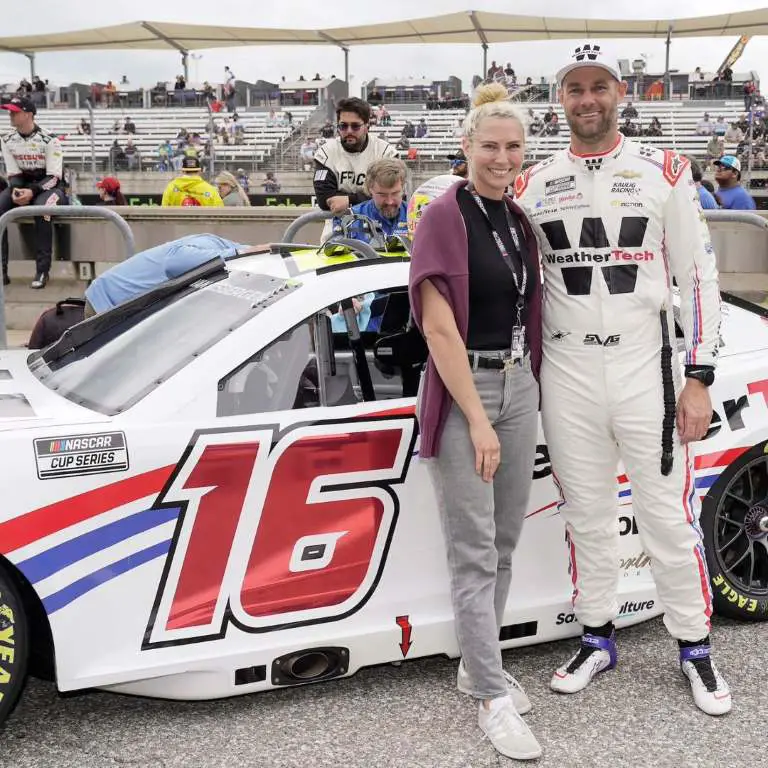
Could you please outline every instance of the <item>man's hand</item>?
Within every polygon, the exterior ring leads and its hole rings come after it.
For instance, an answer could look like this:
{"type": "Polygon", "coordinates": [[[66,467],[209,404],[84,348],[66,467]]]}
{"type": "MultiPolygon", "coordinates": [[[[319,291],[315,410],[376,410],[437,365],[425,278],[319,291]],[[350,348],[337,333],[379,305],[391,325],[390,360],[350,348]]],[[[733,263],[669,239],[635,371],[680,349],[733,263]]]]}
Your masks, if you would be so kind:
{"type": "Polygon", "coordinates": [[[339,215],[350,208],[350,201],[348,196],[344,195],[337,195],[327,198],[329,209],[334,215],[339,215]]]}
{"type": "Polygon", "coordinates": [[[31,201],[33,197],[33,193],[32,190],[23,188],[15,188],[12,193],[13,201],[16,205],[28,205],[31,201]]]}
{"type": "Polygon", "coordinates": [[[688,378],[677,402],[677,426],[681,442],[685,444],[703,438],[709,426],[712,415],[711,401],[708,387],[694,379],[688,378]]]}

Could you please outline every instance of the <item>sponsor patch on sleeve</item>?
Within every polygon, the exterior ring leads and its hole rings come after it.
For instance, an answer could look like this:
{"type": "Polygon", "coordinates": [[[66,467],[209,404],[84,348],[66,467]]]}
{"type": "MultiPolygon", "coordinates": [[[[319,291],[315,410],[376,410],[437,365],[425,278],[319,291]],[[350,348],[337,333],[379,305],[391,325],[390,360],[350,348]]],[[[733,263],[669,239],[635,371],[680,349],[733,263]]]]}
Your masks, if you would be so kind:
{"type": "Polygon", "coordinates": [[[324,169],[320,169],[315,172],[314,177],[314,181],[324,181],[328,175],[328,171],[324,169]]]}
{"type": "Polygon", "coordinates": [[[124,433],[120,431],[106,433],[38,438],[34,440],[34,449],[38,476],[40,480],[64,477],[123,471],[129,469],[129,461],[127,445],[124,433]]]}

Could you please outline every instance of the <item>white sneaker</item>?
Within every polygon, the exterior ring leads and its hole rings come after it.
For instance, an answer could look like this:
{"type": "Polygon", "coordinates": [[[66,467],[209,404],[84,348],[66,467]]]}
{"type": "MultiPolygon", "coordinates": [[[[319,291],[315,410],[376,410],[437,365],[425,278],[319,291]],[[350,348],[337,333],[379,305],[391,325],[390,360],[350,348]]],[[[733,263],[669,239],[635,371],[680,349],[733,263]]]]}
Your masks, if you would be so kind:
{"type": "Polygon", "coordinates": [[[732,706],[731,694],[727,683],[720,674],[710,656],[710,648],[707,644],[696,646],[680,648],[681,671],[689,679],[695,704],[704,712],[713,716],[723,715],[730,711],[732,706]]]}
{"type": "Polygon", "coordinates": [[[512,759],[523,760],[536,759],[542,755],[542,749],[535,737],[516,710],[511,696],[504,696],[490,701],[489,708],[485,707],[483,702],[479,702],[478,724],[496,750],[501,754],[512,759]]]}
{"type": "Polygon", "coordinates": [[[614,632],[607,638],[586,633],[582,637],[580,650],[567,663],[556,670],[551,680],[550,687],[557,692],[567,694],[575,693],[584,689],[598,673],[615,668],[617,660],[617,652],[614,632]]]}
{"type": "MultiPolygon", "coordinates": [[[[522,687],[514,677],[505,670],[503,672],[508,688],[508,692],[512,699],[516,710],[521,716],[531,711],[533,705],[522,687]]],[[[472,687],[470,678],[462,659],[460,662],[457,674],[457,687],[460,692],[469,695],[473,695],[472,687]]]]}

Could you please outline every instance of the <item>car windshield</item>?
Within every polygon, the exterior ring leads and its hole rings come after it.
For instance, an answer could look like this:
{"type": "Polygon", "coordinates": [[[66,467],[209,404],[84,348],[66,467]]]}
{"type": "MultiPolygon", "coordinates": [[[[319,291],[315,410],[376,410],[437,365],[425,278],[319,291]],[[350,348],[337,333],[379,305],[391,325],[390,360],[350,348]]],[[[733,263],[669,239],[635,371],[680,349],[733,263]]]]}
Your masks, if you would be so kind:
{"type": "Polygon", "coordinates": [[[200,279],[178,283],[177,290],[168,290],[167,285],[157,289],[157,299],[147,294],[89,320],[94,326],[94,332],[88,333],[88,324],[75,327],[70,344],[58,343],[42,353],[29,356],[30,371],[46,386],[74,402],[107,415],[118,414],[135,403],[222,338],[288,293],[294,286],[292,281],[235,270],[229,272],[221,269],[200,279]]]}

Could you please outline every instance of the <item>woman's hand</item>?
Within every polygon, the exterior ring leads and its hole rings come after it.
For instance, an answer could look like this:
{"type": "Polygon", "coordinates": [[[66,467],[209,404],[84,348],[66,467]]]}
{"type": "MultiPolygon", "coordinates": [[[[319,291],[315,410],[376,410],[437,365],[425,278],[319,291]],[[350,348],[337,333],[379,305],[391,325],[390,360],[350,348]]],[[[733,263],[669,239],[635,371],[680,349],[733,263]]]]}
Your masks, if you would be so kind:
{"type": "Polygon", "coordinates": [[[496,432],[487,418],[478,424],[470,424],[470,437],[475,450],[475,469],[485,482],[490,482],[499,466],[500,462],[500,444],[496,432]]]}

